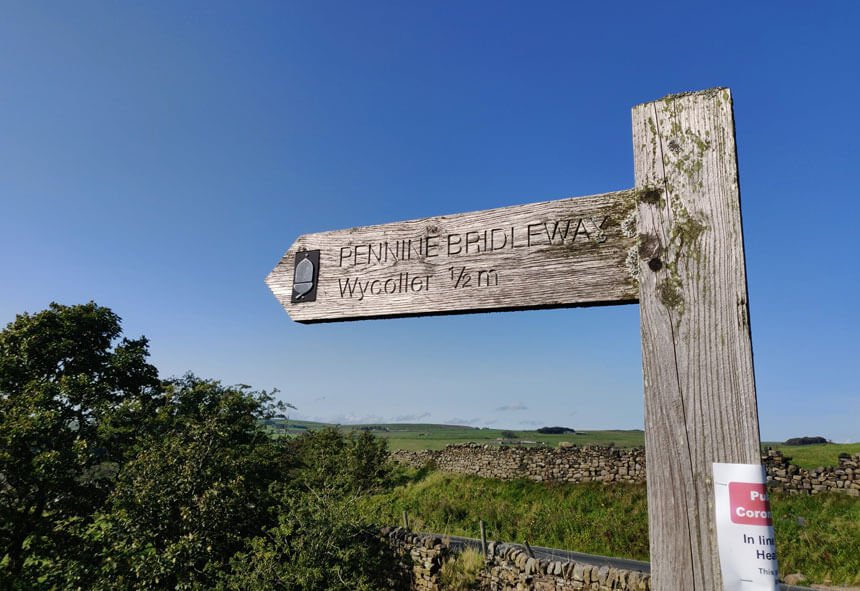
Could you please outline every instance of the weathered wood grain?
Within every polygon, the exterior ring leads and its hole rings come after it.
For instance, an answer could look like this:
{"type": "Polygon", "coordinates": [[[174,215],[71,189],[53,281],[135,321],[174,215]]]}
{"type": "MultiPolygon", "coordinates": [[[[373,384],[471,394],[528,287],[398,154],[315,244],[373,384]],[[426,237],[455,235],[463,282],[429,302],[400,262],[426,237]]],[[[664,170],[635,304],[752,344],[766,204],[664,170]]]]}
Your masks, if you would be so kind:
{"type": "Polygon", "coordinates": [[[635,231],[622,231],[622,222],[636,212],[635,192],[631,190],[593,196],[574,198],[300,236],[265,281],[293,319],[304,323],[372,318],[636,302],[637,287],[627,258],[635,243],[635,231]],[[303,250],[320,250],[318,289],[314,302],[291,302],[296,252],[303,250]]]}
{"type": "Polygon", "coordinates": [[[759,463],[759,433],[750,334],[731,93],[727,88],[672,96],[633,108],[633,128],[636,186],[639,191],[639,272],[645,412],[645,423],[652,579],[654,590],[722,590],[713,508],[712,462],[759,463]]]}

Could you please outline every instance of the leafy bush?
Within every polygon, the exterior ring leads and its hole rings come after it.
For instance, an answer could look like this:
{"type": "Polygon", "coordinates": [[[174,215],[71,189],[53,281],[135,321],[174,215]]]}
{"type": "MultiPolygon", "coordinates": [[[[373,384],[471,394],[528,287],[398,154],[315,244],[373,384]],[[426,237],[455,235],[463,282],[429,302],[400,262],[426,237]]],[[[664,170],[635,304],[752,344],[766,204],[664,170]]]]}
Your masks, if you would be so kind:
{"type": "Polygon", "coordinates": [[[232,570],[219,587],[233,590],[283,588],[299,591],[374,591],[382,589],[409,590],[408,572],[401,567],[392,547],[372,527],[368,527],[354,511],[352,500],[341,498],[323,491],[315,491],[303,497],[285,496],[280,513],[278,526],[266,530],[265,534],[254,538],[245,552],[236,555],[232,561],[232,570]]]}

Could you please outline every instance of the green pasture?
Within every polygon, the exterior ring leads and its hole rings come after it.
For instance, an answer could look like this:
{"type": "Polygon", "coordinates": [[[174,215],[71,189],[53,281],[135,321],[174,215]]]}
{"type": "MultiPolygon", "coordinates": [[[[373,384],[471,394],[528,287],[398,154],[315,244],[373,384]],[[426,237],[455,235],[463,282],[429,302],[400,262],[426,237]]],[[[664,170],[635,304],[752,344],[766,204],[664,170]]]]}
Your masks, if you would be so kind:
{"type": "MultiPolygon", "coordinates": [[[[371,430],[375,436],[387,439],[390,450],[418,450],[423,449],[440,450],[449,444],[473,442],[483,444],[498,444],[504,429],[489,429],[452,425],[430,424],[376,424],[374,425],[336,425],[342,431],[371,430]]],[[[541,434],[534,430],[512,430],[516,437],[513,441],[523,445],[543,444],[556,447],[561,440],[580,445],[608,446],[612,444],[618,447],[635,447],[644,445],[644,432],[640,430],[587,430],[557,435],[549,435],[541,434]]],[[[304,429],[320,429],[330,425],[307,421],[289,420],[289,431],[291,435],[299,433],[304,429]]],[[[270,426],[269,431],[276,436],[280,436],[284,433],[282,420],[277,420],[275,426],[270,426]]]]}
{"type": "MultiPolygon", "coordinates": [[[[440,450],[449,444],[473,442],[483,444],[498,444],[504,430],[476,428],[466,426],[431,424],[377,424],[373,425],[339,425],[339,429],[344,432],[368,429],[375,435],[387,439],[390,450],[419,450],[423,449],[440,450]]],[[[524,442],[534,442],[555,447],[563,440],[579,445],[630,447],[644,446],[644,430],[585,430],[560,435],[543,435],[534,430],[513,430],[517,437],[513,440],[523,445],[532,445],[524,442]]],[[[771,447],[792,458],[792,462],[806,469],[837,465],[839,455],[845,453],[852,455],[860,452],[860,443],[787,446],[779,442],[762,442],[762,448],[771,447]]],[[[294,435],[308,429],[317,430],[331,425],[310,421],[290,420],[288,434],[294,435]]],[[[283,420],[277,420],[267,429],[276,437],[285,433],[283,420]]]]}
{"type": "Polygon", "coordinates": [[[846,453],[850,455],[860,453],[860,443],[836,444],[797,445],[791,446],[780,443],[764,442],[761,447],[765,448],[770,447],[782,452],[786,456],[791,458],[792,463],[806,469],[828,466],[837,466],[839,454],[846,453]]]}
{"type": "MultiPolygon", "coordinates": [[[[429,425],[390,425],[388,431],[374,431],[375,435],[386,438],[392,450],[403,449],[410,450],[429,449],[434,450],[443,449],[447,444],[472,442],[482,444],[498,444],[500,439],[504,439],[502,429],[483,429],[464,427],[429,425]]],[[[533,430],[512,430],[517,437],[511,441],[524,445],[533,445],[529,442],[556,447],[561,440],[581,445],[590,445],[607,446],[611,444],[620,447],[634,447],[644,445],[644,432],[640,430],[634,431],[586,431],[554,435],[541,434],[533,430]]]]}
{"type": "MultiPolygon", "coordinates": [[[[431,471],[400,468],[400,484],[392,490],[363,500],[360,510],[376,523],[395,525],[401,524],[403,511],[407,512],[412,530],[479,538],[479,521],[485,520],[488,539],[523,543],[616,557],[649,560],[647,501],[645,485],[588,483],[580,484],[536,482],[525,480],[505,481],[431,471]]],[[[774,493],[771,497],[780,570],[785,573],[802,572],[814,583],[860,584],[860,499],[836,493],[813,495],[791,495],[774,493]]]]}

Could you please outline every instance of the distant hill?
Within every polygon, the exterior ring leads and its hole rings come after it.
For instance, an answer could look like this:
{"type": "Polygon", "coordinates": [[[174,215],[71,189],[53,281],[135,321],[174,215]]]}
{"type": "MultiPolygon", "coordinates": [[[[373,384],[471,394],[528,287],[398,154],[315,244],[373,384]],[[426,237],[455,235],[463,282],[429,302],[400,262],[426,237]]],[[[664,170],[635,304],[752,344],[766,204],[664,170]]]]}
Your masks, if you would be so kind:
{"type": "MultiPolygon", "coordinates": [[[[388,439],[390,449],[443,449],[447,444],[472,442],[484,444],[498,445],[503,432],[509,429],[494,429],[461,425],[406,423],[339,425],[289,419],[289,434],[296,434],[306,429],[316,430],[326,427],[335,427],[342,431],[372,431],[375,435],[388,439]]],[[[612,444],[618,447],[631,447],[644,446],[644,430],[599,430],[569,431],[562,433],[541,433],[540,430],[512,430],[517,436],[517,440],[533,442],[539,445],[557,446],[560,441],[567,441],[576,445],[591,445],[606,446],[612,444]]],[[[273,434],[283,433],[283,420],[275,419],[269,426],[273,434]]]]}

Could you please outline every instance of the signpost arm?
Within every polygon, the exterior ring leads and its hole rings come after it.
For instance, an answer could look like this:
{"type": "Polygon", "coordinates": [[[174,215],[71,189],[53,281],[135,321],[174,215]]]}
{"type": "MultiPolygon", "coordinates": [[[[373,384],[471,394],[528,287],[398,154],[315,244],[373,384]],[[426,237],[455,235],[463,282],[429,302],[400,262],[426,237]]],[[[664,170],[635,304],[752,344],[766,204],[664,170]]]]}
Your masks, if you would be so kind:
{"type": "Polygon", "coordinates": [[[722,589],[713,503],[712,462],[760,463],[760,442],[751,345],[731,91],[723,88],[671,96],[635,107],[632,114],[638,213],[639,292],[641,321],[650,545],[653,589],[663,591],[673,589],[718,591],[722,589]]]}

